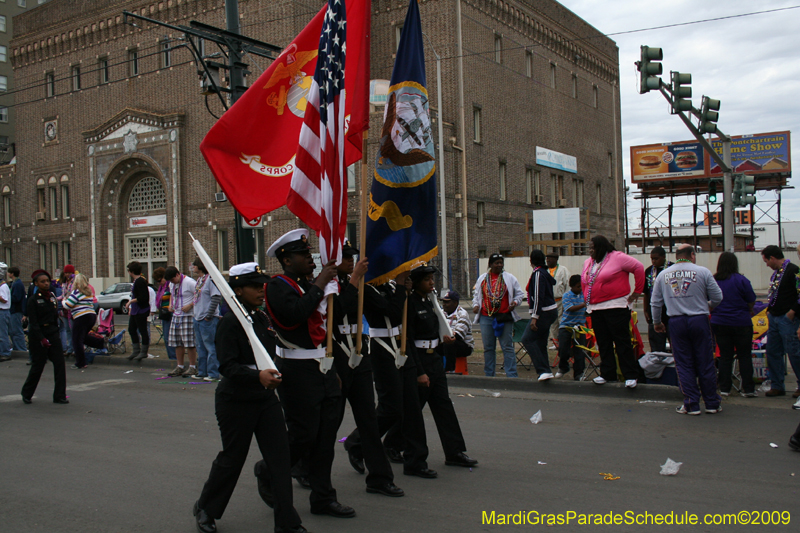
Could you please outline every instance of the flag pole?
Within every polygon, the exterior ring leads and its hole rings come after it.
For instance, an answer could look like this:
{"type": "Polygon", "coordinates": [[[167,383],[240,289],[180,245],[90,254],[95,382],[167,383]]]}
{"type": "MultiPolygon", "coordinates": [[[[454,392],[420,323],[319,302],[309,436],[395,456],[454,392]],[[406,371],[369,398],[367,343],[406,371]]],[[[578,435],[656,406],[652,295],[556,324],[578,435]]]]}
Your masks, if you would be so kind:
{"type": "Polygon", "coordinates": [[[333,339],[334,317],[333,304],[334,306],[334,295],[330,293],[327,297],[327,334],[326,357],[331,358],[333,357],[333,339]]]}
{"type": "MultiPolygon", "coordinates": [[[[363,258],[366,246],[367,203],[367,176],[368,166],[367,159],[368,133],[368,129],[363,132],[362,141],[361,182],[360,189],[361,193],[360,202],[360,225],[361,231],[359,237],[359,249],[363,258]]],[[[360,357],[362,350],[363,318],[365,279],[363,275],[359,280],[358,295],[358,315],[356,345],[356,354],[360,357]]]]}

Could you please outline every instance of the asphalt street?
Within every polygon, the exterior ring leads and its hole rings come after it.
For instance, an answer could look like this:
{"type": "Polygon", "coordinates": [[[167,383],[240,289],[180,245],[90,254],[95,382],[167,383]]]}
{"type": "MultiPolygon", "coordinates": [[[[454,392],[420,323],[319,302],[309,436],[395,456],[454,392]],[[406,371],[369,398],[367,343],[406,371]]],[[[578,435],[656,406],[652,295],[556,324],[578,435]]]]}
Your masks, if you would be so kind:
{"type": "MultiPolygon", "coordinates": [[[[350,520],[310,515],[307,491],[295,486],[295,504],[310,532],[444,532],[499,531],[508,526],[483,524],[484,514],[547,513],[607,514],[611,512],[695,514],[773,511],[796,513],[800,483],[800,453],[790,451],[786,442],[800,420],[789,398],[726,399],[723,414],[692,417],[675,414],[680,396],[677,390],[654,387],[633,391],[584,383],[544,385],[520,380],[453,378],[450,389],[471,456],[481,461],[474,470],[446,466],[430,411],[425,409],[431,467],[440,471],[438,480],[409,479],[395,464],[396,483],[408,493],[401,499],[365,493],[364,478],[351,469],[342,446],[338,445],[333,475],[340,501],[355,508],[359,516],[350,520]],[[669,458],[684,463],[677,476],[659,476],[660,466],[669,458]],[[544,420],[535,426],[529,419],[540,409],[544,420]],[[619,479],[605,480],[601,473],[619,479]]],[[[21,358],[0,365],[0,432],[1,437],[0,528],[3,532],[195,532],[191,510],[221,444],[213,411],[214,384],[193,384],[185,380],[161,379],[167,372],[151,367],[95,365],[84,371],[67,369],[69,405],[52,404],[52,367],[48,364],[32,405],[23,405],[19,393],[28,368],[21,358]]],[[[222,533],[272,531],[272,512],[259,499],[251,467],[260,458],[254,442],[243,474],[219,528],[222,533]]],[[[654,526],[631,525],[579,526],[575,520],[561,530],[640,531],[654,526]]],[[[723,531],[731,527],[700,525],[684,527],[668,526],[666,530],[723,531]]],[[[791,515],[791,523],[776,528],[796,530],[800,515],[791,515]]],[[[339,437],[353,428],[349,411],[339,437]]],[[[756,528],[739,526],[732,529],[745,531],[756,528]]]]}

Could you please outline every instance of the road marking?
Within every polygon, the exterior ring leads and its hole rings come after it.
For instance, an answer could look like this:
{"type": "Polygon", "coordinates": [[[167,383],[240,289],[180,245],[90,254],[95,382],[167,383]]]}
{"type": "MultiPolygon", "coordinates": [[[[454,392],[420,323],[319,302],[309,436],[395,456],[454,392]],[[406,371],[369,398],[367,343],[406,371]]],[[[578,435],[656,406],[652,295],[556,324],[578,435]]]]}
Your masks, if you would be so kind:
{"type": "MultiPolygon", "coordinates": [[[[135,380],[127,379],[112,379],[108,380],[105,380],[70,386],[67,387],[67,391],[76,392],[80,392],[92,390],[102,387],[136,382],[135,380]]],[[[21,401],[21,395],[19,394],[0,396],[0,403],[5,403],[17,401],[21,401]]]]}

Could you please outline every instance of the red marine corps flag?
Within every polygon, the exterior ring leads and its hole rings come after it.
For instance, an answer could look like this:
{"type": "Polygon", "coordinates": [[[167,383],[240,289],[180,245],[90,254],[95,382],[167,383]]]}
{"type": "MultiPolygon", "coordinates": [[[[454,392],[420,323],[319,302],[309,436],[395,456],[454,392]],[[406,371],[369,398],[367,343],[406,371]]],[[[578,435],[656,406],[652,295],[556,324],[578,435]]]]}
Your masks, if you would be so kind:
{"type": "MultiPolygon", "coordinates": [[[[312,91],[323,25],[327,20],[329,6],[325,6],[270,66],[210,130],[199,146],[217,181],[235,208],[246,219],[254,219],[285,204],[298,157],[298,141],[306,112],[310,105],[312,91]]],[[[334,0],[345,5],[347,12],[347,59],[344,75],[345,102],[343,108],[344,133],[342,137],[344,166],[348,166],[361,158],[361,136],[368,126],[369,64],[370,0],[334,0]]]]}

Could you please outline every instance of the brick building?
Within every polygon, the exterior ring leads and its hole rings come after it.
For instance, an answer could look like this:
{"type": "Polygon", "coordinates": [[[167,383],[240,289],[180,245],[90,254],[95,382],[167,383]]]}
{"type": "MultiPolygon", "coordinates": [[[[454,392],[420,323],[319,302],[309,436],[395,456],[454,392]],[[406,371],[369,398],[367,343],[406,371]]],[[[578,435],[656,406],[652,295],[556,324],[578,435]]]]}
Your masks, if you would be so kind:
{"type": "MultiPolygon", "coordinates": [[[[224,0],[97,0],[88,5],[81,0],[53,0],[14,19],[16,30],[9,52],[17,77],[25,81],[16,96],[18,158],[15,166],[0,167],[2,257],[28,271],[39,266],[54,270],[69,261],[103,285],[125,275],[125,264],[135,258],[151,268],[172,263],[186,270],[194,255],[187,232],[199,237],[224,270],[234,259],[232,209],[228,202],[215,202],[216,185],[197,147],[214,121],[199,90],[196,64],[177,33],[140,23],[138,28],[122,24],[123,9],[175,24],[187,25],[191,19],[224,28],[224,0]]],[[[423,30],[442,59],[445,193],[449,266],[453,285],[461,291],[477,276],[475,259],[496,252],[527,254],[526,215],[533,209],[582,206],[591,212],[591,228],[622,245],[622,190],[618,55],[616,44],[555,1],[460,0],[463,50],[459,48],[456,10],[459,0],[420,0],[423,30]],[[546,160],[569,155],[576,171],[559,170],[546,160]],[[459,88],[459,55],[463,58],[463,130],[459,88]]],[[[283,47],[290,42],[323,3],[316,0],[239,0],[243,34],[283,47]]],[[[390,79],[394,53],[407,7],[407,0],[373,0],[372,79],[390,79]]],[[[283,207],[265,218],[261,246],[297,224],[295,217],[283,207]]],[[[435,57],[429,45],[426,49],[428,92],[434,109],[437,95],[435,57]]],[[[357,237],[358,180],[353,179],[351,239],[357,237]]],[[[269,65],[265,59],[248,56],[252,80],[269,65]]],[[[379,131],[382,109],[374,108],[370,131],[379,131]]],[[[207,106],[218,116],[223,108],[211,96],[207,106]]],[[[371,137],[370,166],[378,138],[371,137]]]]}

